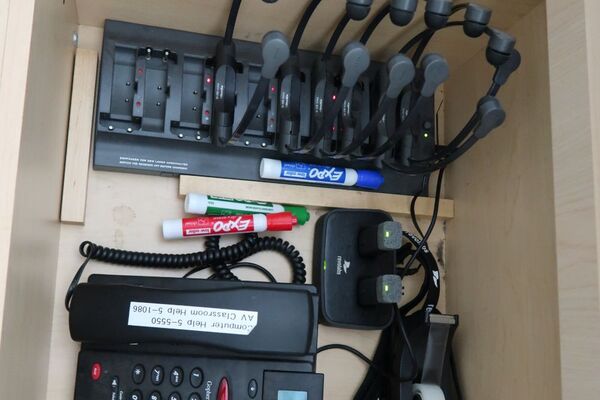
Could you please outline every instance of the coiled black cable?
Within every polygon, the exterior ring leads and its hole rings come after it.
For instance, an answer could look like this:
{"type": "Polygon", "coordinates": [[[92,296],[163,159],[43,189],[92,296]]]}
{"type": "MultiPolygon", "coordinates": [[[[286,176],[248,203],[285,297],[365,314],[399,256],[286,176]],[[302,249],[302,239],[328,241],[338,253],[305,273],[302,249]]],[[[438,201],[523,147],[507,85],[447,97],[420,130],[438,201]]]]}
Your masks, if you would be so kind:
{"type": "Polygon", "coordinates": [[[205,243],[206,251],[184,254],[170,254],[127,251],[100,246],[89,241],[83,241],[79,247],[79,252],[86,259],[76,274],[67,292],[65,304],[68,310],[73,291],[77,285],[85,267],[90,260],[98,261],[126,266],[138,267],[177,269],[185,269],[190,268],[195,272],[208,268],[213,268],[218,279],[225,280],[239,280],[230,270],[229,265],[234,264],[250,256],[263,251],[275,251],[287,258],[291,265],[293,276],[292,282],[296,284],[304,284],[306,280],[306,266],[298,250],[288,242],[276,237],[259,237],[255,234],[249,234],[241,241],[233,245],[220,248],[220,237],[208,237],[205,243]]]}

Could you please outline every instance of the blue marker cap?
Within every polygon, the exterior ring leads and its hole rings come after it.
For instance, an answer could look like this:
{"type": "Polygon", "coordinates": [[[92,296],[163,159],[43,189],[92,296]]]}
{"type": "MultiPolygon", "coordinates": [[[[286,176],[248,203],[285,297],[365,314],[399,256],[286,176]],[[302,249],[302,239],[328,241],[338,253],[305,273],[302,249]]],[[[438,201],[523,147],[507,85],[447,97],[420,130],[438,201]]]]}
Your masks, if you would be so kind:
{"type": "Polygon", "coordinates": [[[376,190],[380,188],[384,182],[384,177],[380,172],[371,170],[357,170],[358,177],[357,182],[355,186],[368,189],[376,190]]]}

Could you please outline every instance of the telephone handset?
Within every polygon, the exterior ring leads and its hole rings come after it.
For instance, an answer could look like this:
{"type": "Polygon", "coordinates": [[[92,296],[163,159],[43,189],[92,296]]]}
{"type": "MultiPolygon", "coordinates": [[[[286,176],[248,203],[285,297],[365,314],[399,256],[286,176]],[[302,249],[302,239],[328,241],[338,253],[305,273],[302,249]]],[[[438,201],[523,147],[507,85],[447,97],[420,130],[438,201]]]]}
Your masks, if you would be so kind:
{"type": "Polygon", "coordinates": [[[69,324],[72,338],[83,343],[78,362],[75,400],[123,399],[128,400],[202,400],[262,399],[267,400],[294,399],[321,400],[323,395],[323,375],[314,373],[318,322],[318,296],[315,286],[306,285],[150,277],[91,275],[87,283],[81,283],[74,288],[70,302],[69,324]]]}

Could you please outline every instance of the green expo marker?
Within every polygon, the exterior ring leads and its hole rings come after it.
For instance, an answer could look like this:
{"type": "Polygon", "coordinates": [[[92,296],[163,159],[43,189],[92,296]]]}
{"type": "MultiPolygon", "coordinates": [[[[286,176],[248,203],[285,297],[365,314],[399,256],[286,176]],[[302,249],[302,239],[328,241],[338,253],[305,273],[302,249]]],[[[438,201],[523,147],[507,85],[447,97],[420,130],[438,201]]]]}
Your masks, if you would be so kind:
{"type": "Polygon", "coordinates": [[[298,219],[298,224],[303,225],[310,219],[310,215],[307,209],[302,206],[274,204],[273,203],[243,200],[194,193],[190,193],[186,195],[185,204],[185,212],[192,214],[220,216],[235,215],[262,214],[269,214],[285,212],[290,212],[298,219]]]}

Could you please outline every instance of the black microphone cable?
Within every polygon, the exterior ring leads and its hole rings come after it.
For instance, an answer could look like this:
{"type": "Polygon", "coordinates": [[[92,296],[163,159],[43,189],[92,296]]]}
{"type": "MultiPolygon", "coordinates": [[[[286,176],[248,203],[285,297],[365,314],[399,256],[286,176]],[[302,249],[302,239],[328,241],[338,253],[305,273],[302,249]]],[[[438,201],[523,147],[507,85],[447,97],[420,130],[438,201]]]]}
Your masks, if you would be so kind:
{"type": "Polygon", "coordinates": [[[301,40],[309,21],[314,13],[316,9],[321,2],[321,0],[312,0],[307,7],[304,12],[298,25],[291,43],[290,48],[290,53],[292,56],[297,54],[301,40]]]}
{"type": "Polygon", "coordinates": [[[347,26],[351,19],[347,12],[345,13],[341,20],[338,23],[329,41],[322,57],[322,62],[327,62],[331,57],[336,45],[340,38],[343,32],[347,26]]]}
{"type": "Polygon", "coordinates": [[[242,0],[233,0],[230,10],[226,27],[224,38],[224,44],[228,45],[232,43],[234,30],[237,20],[238,15],[242,0]]]}

